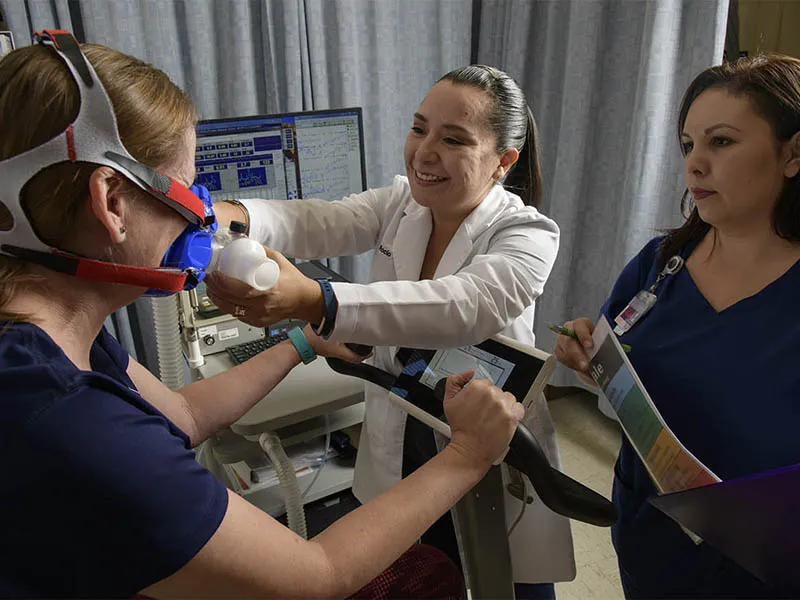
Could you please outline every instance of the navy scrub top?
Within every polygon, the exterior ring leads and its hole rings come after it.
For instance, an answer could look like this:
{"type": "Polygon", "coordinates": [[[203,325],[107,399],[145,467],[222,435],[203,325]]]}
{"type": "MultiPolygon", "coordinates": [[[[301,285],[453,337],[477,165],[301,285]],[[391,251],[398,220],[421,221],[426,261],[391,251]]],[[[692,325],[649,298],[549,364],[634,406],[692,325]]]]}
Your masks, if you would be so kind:
{"type": "MultiPolygon", "coordinates": [[[[619,340],[632,346],[629,358],[658,409],[676,436],[698,459],[724,480],[800,462],[800,261],[779,278],[755,295],[718,312],[703,297],[686,268],[664,279],[657,289],[657,305],[619,340]]],[[[646,502],[656,491],[643,464],[625,438],[615,468],[614,499],[620,510],[620,518],[612,533],[626,594],[633,597],[724,597],[749,598],[782,596],[781,590],[770,589],[706,543],[696,546],[674,522],[646,502]]],[[[656,257],[661,237],[651,241],[623,270],[602,312],[611,323],[638,291],[649,288],[657,276],[656,257]]]]}
{"type": "Polygon", "coordinates": [[[202,548],[218,528],[227,509],[227,489],[197,462],[188,436],[138,394],[126,373],[129,356],[108,331],[102,330],[91,348],[92,372],[79,370],[43,330],[31,324],[0,324],[0,472],[0,557],[0,597],[128,597],[179,570],[202,548]]]}

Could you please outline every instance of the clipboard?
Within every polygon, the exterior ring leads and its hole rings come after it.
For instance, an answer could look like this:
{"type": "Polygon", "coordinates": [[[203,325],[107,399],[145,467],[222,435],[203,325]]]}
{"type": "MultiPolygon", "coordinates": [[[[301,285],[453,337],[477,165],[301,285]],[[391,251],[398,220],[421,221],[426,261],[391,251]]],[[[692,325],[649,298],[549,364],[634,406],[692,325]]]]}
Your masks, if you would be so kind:
{"type": "Polygon", "coordinates": [[[705,486],[653,497],[649,502],[680,525],[691,531],[764,582],[780,588],[800,592],[800,463],[795,465],[705,486]]]}

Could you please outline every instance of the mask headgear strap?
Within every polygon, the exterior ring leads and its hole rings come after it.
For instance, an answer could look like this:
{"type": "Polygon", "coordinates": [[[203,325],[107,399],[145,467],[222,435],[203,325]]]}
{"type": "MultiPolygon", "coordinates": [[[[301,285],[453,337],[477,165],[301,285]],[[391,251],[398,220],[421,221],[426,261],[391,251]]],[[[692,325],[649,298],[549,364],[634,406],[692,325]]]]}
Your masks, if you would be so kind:
{"type": "Polygon", "coordinates": [[[120,139],[112,104],[99,78],[70,32],[61,30],[47,30],[34,34],[36,40],[54,49],[66,64],[79,90],[80,105],[77,117],[60,135],[37,147],[0,162],[0,202],[4,203],[14,219],[10,231],[0,231],[0,253],[27,260],[55,270],[85,279],[155,288],[173,292],[183,289],[188,274],[178,269],[133,267],[80,257],[49,246],[37,236],[21,204],[21,193],[24,187],[36,174],[53,165],[65,162],[84,162],[111,167],[137,186],[179,213],[191,223],[200,226],[213,222],[213,217],[200,199],[182,184],[136,161],[126,150],[120,139]]]}

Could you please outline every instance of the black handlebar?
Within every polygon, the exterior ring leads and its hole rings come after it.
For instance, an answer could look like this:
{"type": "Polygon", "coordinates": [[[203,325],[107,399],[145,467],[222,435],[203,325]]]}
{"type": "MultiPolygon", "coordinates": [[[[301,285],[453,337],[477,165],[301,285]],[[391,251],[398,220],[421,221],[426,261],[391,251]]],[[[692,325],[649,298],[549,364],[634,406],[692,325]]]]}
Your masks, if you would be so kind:
{"type": "MultiPolygon", "coordinates": [[[[526,475],[544,504],[554,512],[569,518],[599,526],[612,526],[617,520],[617,509],[609,500],[552,467],[537,439],[527,427],[520,423],[510,443],[508,453],[503,461],[526,475]]],[[[390,391],[395,383],[396,377],[372,365],[361,363],[351,363],[335,358],[327,358],[328,365],[338,373],[363,379],[390,391]]],[[[445,379],[440,379],[433,391],[439,401],[444,401],[445,379]]]]}
{"type": "Polygon", "coordinates": [[[524,424],[519,424],[509,446],[509,451],[503,461],[526,475],[546,506],[555,512],[568,518],[603,527],[613,526],[617,519],[617,509],[611,502],[601,495],[552,467],[533,433],[524,424]]]}
{"type": "Polygon", "coordinates": [[[351,350],[360,356],[365,357],[372,353],[373,349],[373,346],[354,343],[345,343],[344,345],[351,350]]]}

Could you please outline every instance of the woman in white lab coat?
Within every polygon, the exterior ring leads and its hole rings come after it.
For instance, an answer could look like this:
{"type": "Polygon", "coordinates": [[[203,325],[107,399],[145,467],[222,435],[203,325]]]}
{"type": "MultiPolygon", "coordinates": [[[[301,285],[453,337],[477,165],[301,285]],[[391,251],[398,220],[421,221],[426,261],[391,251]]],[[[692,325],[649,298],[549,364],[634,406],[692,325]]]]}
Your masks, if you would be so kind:
{"type": "MultiPolygon", "coordinates": [[[[248,223],[250,235],[274,250],[302,259],[358,254],[375,248],[370,284],[319,283],[302,275],[280,253],[271,254],[281,265],[281,278],[273,289],[260,294],[230,279],[208,276],[209,295],[218,306],[251,324],[264,325],[293,316],[319,325],[318,331],[329,339],[375,346],[373,364],[396,375],[403,369],[395,355],[398,347],[444,348],[478,343],[500,332],[533,347],[534,301],[541,294],[557,254],[559,234],[556,224],[536,210],[542,192],[536,125],[519,86],[506,74],[490,67],[470,66],[450,72],[432,87],[415,114],[404,148],[406,176],[396,176],[390,186],[353,195],[338,201],[311,200],[279,201],[247,200],[233,204],[220,203],[215,206],[221,224],[238,219],[248,223]]],[[[367,383],[365,419],[357,459],[353,493],[364,503],[400,480],[405,462],[414,461],[403,448],[407,414],[389,400],[385,391],[367,383]]],[[[515,582],[537,583],[571,579],[575,572],[568,520],[551,513],[537,498],[510,538],[515,582]]],[[[553,425],[543,398],[527,415],[525,420],[549,452],[552,463],[558,464],[553,425]]],[[[519,515],[520,502],[507,494],[507,516],[511,522],[519,515]]]]}

